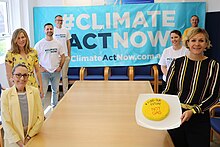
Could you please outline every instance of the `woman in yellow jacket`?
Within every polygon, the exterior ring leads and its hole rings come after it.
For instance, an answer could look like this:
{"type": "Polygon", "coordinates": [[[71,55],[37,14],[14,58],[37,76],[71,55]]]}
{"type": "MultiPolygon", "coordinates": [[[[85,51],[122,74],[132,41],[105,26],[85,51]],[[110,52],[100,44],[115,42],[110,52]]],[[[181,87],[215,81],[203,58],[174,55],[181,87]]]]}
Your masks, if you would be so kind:
{"type": "Polygon", "coordinates": [[[25,145],[31,138],[38,133],[42,125],[44,120],[44,116],[43,111],[39,90],[37,88],[27,85],[28,77],[28,70],[26,66],[22,64],[18,64],[13,68],[12,73],[12,77],[14,81],[15,85],[8,89],[3,91],[1,99],[1,109],[2,123],[4,131],[4,147],[21,147],[25,145]]]}

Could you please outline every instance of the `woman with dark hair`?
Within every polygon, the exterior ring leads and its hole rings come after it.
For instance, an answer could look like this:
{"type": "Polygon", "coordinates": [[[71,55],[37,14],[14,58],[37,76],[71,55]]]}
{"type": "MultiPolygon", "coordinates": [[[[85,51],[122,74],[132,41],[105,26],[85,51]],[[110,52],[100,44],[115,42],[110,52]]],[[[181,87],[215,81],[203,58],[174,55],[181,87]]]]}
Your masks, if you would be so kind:
{"type": "Polygon", "coordinates": [[[4,131],[4,147],[12,147],[16,146],[23,147],[32,137],[38,133],[44,121],[44,117],[40,94],[38,89],[32,86],[27,85],[29,74],[28,76],[28,71],[27,67],[23,64],[17,64],[12,70],[12,79],[14,80],[14,84],[11,88],[7,89],[2,92],[1,103],[1,113],[2,123],[4,131]]]}
{"type": "Polygon", "coordinates": [[[169,47],[165,49],[164,49],[163,53],[158,64],[161,65],[161,70],[163,74],[162,87],[163,91],[165,89],[166,83],[166,78],[167,72],[173,59],[183,56],[185,56],[187,52],[188,51],[186,47],[182,46],[181,42],[182,40],[181,36],[182,36],[180,31],[178,30],[174,30],[170,32],[170,39],[172,44],[173,45],[169,47]]]}
{"type": "Polygon", "coordinates": [[[210,123],[209,108],[218,102],[219,98],[220,84],[220,79],[219,64],[217,61],[210,58],[204,55],[204,51],[211,46],[208,33],[204,29],[198,28],[193,28],[187,35],[184,41],[185,46],[189,49],[189,53],[186,56],[173,60],[169,69],[167,76],[167,84],[165,90],[162,92],[165,94],[169,94],[178,95],[181,105],[183,113],[181,117],[181,127],[174,129],[168,131],[174,143],[175,147],[210,147],[210,123]]]}
{"type": "Polygon", "coordinates": [[[39,66],[37,51],[34,49],[30,47],[30,43],[29,38],[26,32],[23,28],[18,28],[20,29],[16,29],[13,33],[11,43],[11,48],[6,55],[5,62],[6,69],[8,82],[10,87],[13,86],[14,83],[12,77],[12,68],[16,65],[20,63],[20,64],[24,64],[27,66],[28,70],[29,77],[28,78],[28,85],[31,85],[35,87],[39,87],[40,92],[41,94],[42,99],[44,94],[43,95],[42,79],[39,66]],[[35,79],[35,74],[36,72],[37,80],[35,79]]]}

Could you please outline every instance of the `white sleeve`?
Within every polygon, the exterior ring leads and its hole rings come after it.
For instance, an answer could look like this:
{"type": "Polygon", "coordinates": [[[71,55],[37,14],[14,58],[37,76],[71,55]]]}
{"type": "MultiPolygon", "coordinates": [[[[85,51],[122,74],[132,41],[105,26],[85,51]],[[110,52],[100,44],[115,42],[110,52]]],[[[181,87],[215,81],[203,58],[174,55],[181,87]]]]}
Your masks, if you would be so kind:
{"type": "Polygon", "coordinates": [[[70,33],[67,29],[67,34],[66,32],[67,38],[66,36],[67,40],[68,40],[72,38],[70,33]]]}
{"type": "Polygon", "coordinates": [[[163,52],[158,64],[161,65],[166,65],[166,59],[165,61],[166,57],[165,59],[166,53],[166,48],[163,52]]]}
{"type": "Polygon", "coordinates": [[[37,42],[34,47],[35,50],[36,48],[38,55],[39,56],[40,51],[39,47],[39,43],[37,42]]]}
{"type": "Polygon", "coordinates": [[[59,50],[59,55],[65,54],[65,51],[63,47],[60,43],[61,42],[56,41],[58,42],[59,50]]]}

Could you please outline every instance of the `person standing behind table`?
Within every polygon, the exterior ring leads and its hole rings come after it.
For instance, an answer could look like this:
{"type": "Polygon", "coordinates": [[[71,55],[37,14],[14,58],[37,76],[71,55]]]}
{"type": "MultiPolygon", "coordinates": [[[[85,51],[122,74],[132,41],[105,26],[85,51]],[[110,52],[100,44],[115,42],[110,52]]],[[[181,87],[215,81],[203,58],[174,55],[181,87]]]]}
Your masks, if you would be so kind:
{"type": "Polygon", "coordinates": [[[70,42],[71,36],[69,32],[66,28],[62,27],[63,21],[63,17],[61,15],[57,15],[55,18],[55,21],[56,27],[54,27],[54,38],[58,40],[62,45],[63,48],[65,52],[65,61],[61,72],[62,78],[63,94],[67,94],[66,93],[68,90],[68,77],[67,73],[68,73],[69,64],[71,57],[71,44],[70,42]]]}
{"type": "Polygon", "coordinates": [[[12,77],[12,68],[16,65],[21,63],[26,65],[28,69],[28,73],[29,75],[27,84],[35,87],[39,87],[39,88],[41,95],[42,99],[44,94],[43,92],[42,79],[39,66],[37,51],[34,49],[30,47],[30,43],[29,38],[26,32],[23,28],[18,28],[20,29],[16,29],[13,33],[11,43],[11,48],[7,53],[5,59],[6,73],[8,81],[10,87],[12,87],[14,84],[12,77]],[[37,77],[38,83],[36,80],[34,72],[35,72],[37,77]],[[39,86],[38,84],[39,82],[39,86]]]}
{"type": "Polygon", "coordinates": [[[28,68],[23,64],[18,64],[12,68],[12,79],[14,80],[14,84],[11,88],[7,89],[2,92],[1,103],[1,113],[2,123],[4,131],[4,147],[15,147],[17,146],[22,147],[34,136],[39,132],[44,120],[43,108],[42,105],[39,90],[36,88],[27,84],[28,80],[28,68]]]}
{"type": "Polygon", "coordinates": [[[167,72],[173,59],[186,55],[188,51],[186,47],[182,46],[181,41],[182,41],[181,32],[178,30],[174,30],[170,32],[170,39],[172,44],[173,45],[165,49],[164,50],[161,57],[159,63],[157,64],[161,65],[161,70],[163,74],[162,87],[164,91],[166,84],[166,78],[167,72]]]}
{"type": "Polygon", "coordinates": [[[42,75],[44,96],[44,101],[46,95],[49,83],[50,80],[51,85],[52,95],[51,99],[51,103],[52,107],[55,107],[57,105],[58,101],[59,87],[60,77],[60,73],[62,69],[64,63],[65,57],[63,49],[61,44],[60,43],[60,42],[53,38],[54,29],[52,24],[50,23],[46,23],[44,26],[45,38],[36,43],[35,48],[37,49],[40,66],[41,73],[42,75]]]}
{"type": "Polygon", "coordinates": [[[167,84],[166,89],[162,92],[165,94],[169,94],[178,95],[181,105],[183,113],[181,117],[181,127],[174,129],[168,131],[174,143],[175,147],[210,147],[210,123],[209,108],[218,102],[219,97],[220,83],[220,79],[219,64],[217,61],[205,56],[203,52],[211,46],[208,34],[204,29],[198,28],[193,28],[187,35],[184,41],[185,46],[189,49],[189,54],[183,57],[176,59],[172,62],[168,72],[167,79],[167,84]]]}
{"type": "Polygon", "coordinates": [[[196,27],[198,27],[199,21],[199,17],[196,15],[192,15],[190,20],[191,26],[190,28],[185,29],[184,34],[183,32],[182,39],[184,39],[186,37],[188,32],[192,29],[196,27]]]}

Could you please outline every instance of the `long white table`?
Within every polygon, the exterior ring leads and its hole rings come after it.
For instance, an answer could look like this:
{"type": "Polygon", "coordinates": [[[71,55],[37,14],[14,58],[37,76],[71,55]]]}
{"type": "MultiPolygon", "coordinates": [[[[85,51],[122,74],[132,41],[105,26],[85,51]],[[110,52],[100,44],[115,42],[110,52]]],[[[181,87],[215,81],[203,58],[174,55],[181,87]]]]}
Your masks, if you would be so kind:
{"type": "Polygon", "coordinates": [[[77,81],[70,89],[57,106],[49,117],[45,122],[39,134],[30,140],[27,146],[32,147],[172,147],[173,145],[171,139],[166,131],[158,131],[147,129],[137,125],[135,118],[135,108],[136,102],[140,93],[154,93],[149,82],[133,81],[77,81]]]}

